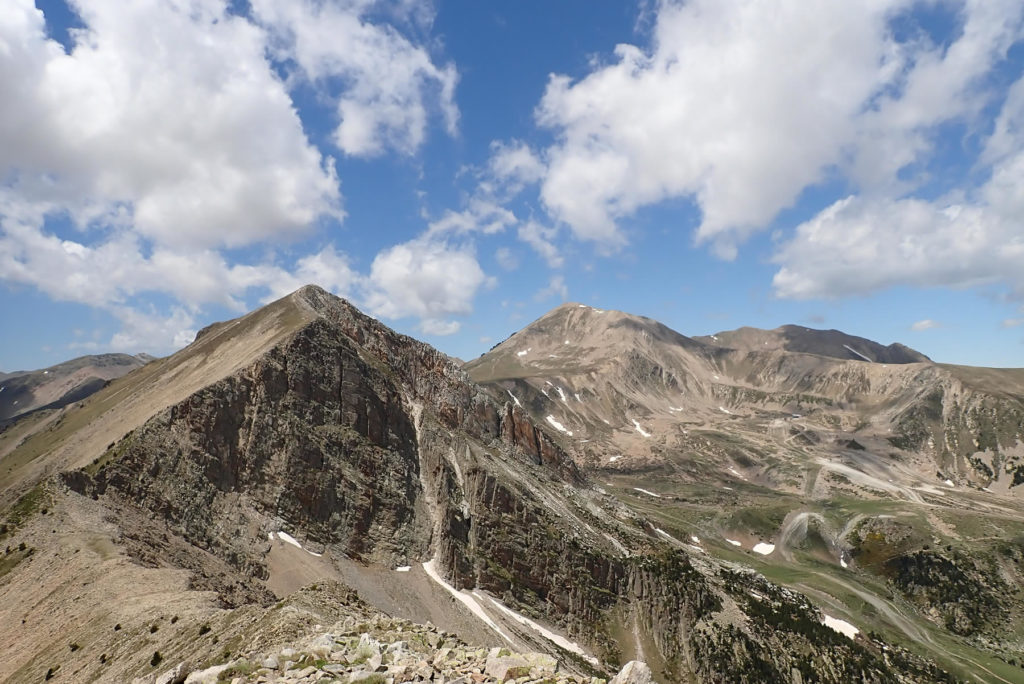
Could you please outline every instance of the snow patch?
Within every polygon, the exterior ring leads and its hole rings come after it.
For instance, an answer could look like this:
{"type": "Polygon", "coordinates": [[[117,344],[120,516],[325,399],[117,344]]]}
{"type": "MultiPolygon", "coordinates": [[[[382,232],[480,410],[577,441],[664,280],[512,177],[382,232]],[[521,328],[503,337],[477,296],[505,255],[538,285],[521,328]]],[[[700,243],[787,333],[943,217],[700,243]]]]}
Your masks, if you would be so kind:
{"type": "MultiPolygon", "coordinates": [[[[517,622],[532,629],[546,639],[563,649],[579,656],[597,668],[599,661],[585,652],[578,644],[550,631],[541,625],[514,611],[492,597],[486,597],[502,612],[517,622]]],[[[477,597],[482,598],[478,593],[474,592],[477,597]]]]}
{"type": "Polygon", "coordinates": [[[762,542],[757,544],[753,547],[753,551],[761,555],[769,555],[775,550],[775,546],[776,545],[762,542]]]}
{"type": "Polygon", "coordinates": [[[272,542],[274,541],[275,537],[273,532],[269,532],[271,533],[268,533],[268,540],[272,542]]]}
{"type": "Polygon", "coordinates": [[[637,487],[634,487],[633,489],[640,492],[656,498],[662,498],[662,496],[656,493],[652,492],[648,490],[637,487]]]}
{"type": "Polygon", "coordinates": [[[579,393],[574,393],[574,397],[575,397],[577,401],[582,403],[582,398],[581,398],[579,393]]]}
{"type": "Polygon", "coordinates": [[[302,549],[301,544],[293,537],[285,532],[278,532],[277,535],[279,539],[298,548],[302,549]]]}
{"type": "Polygon", "coordinates": [[[719,341],[716,335],[712,335],[710,336],[713,340],[718,341],[719,341]]]}
{"type": "Polygon", "coordinates": [[[507,390],[507,392],[511,398],[512,398],[516,405],[522,408],[522,404],[521,403],[516,396],[512,394],[510,390],[507,390]]]}
{"type": "Polygon", "coordinates": [[[652,435],[644,430],[636,419],[631,419],[635,427],[636,431],[640,434],[645,438],[650,438],[652,435]]]}
{"type": "Polygon", "coordinates": [[[558,386],[556,389],[561,399],[564,403],[567,403],[567,397],[562,387],[558,386]]]}
{"type": "Polygon", "coordinates": [[[528,348],[528,349],[517,352],[517,356],[519,357],[523,357],[527,355],[531,350],[532,352],[532,348],[528,348]]]}
{"type": "Polygon", "coordinates": [[[569,345],[570,343],[570,341],[569,340],[565,340],[564,343],[565,345],[569,345]]]}
{"type": "Polygon", "coordinates": [[[565,428],[563,424],[558,421],[553,415],[549,415],[546,417],[546,421],[555,428],[561,432],[567,434],[568,436],[572,436],[573,432],[565,428]]]}
{"type": "Polygon", "coordinates": [[[721,406],[718,406],[719,410],[724,413],[728,415],[733,415],[732,412],[725,408],[721,406]]]}
{"type": "MultiPolygon", "coordinates": [[[[285,542],[305,551],[309,554],[315,557],[322,557],[323,554],[314,552],[307,550],[293,537],[287,533],[280,530],[277,535],[280,540],[285,542]]],[[[271,533],[271,538],[274,536],[271,533]]]]}
{"type": "Polygon", "coordinates": [[[700,544],[701,543],[699,537],[695,536],[697,535],[693,535],[689,538],[696,544],[700,544]]]}
{"type": "Polygon", "coordinates": [[[955,486],[954,482],[949,479],[946,479],[945,482],[946,485],[951,488],[954,488],[955,486]]]}
{"type": "Polygon", "coordinates": [[[609,457],[609,463],[613,463],[621,459],[623,455],[616,455],[609,457]]]}
{"type": "Polygon", "coordinates": [[[823,613],[823,624],[832,629],[846,636],[853,640],[860,630],[851,624],[843,620],[835,618],[823,613]]]}
{"type": "Polygon", "coordinates": [[[477,601],[469,592],[460,591],[445,581],[438,573],[435,566],[435,560],[423,563],[423,568],[429,577],[467,607],[468,610],[509,643],[513,643],[511,638],[503,632],[499,626],[494,622],[477,601]]]}
{"type": "Polygon", "coordinates": [[[845,569],[846,567],[847,569],[848,565],[844,558],[840,558],[840,563],[841,567],[845,569]]]}
{"type": "Polygon", "coordinates": [[[859,352],[844,343],[842,346],[846,348],[846,349],[860,357],[866,361],[873,362],[873,360],[867,356],[859,352]]]}
{"type": "Polygon", "coordinates": [[[396,573],[397,572],[408,572],[411,570],[411,566],[400,566],[395,568],[396,573]]]}
{"type": "Polygon", "coordinates": [[[742,547],[742,543],[739,541],[734,540],[726,538],[726,541],[732,545],[738,547],[742,547]]]}
{"type": "Polygon", "coordinates": [[[730,466],[729,470],[730,472],[739,478],[743,480],[744,480],[748,479],[740,473],[734,468],[730,466]]]}
{"type": "Polygon", "coordinates": [[[675,407],[669,406],[668,409],[669,411],[674,413],[681,412],[684,410],[682,407],[675,407]]]}

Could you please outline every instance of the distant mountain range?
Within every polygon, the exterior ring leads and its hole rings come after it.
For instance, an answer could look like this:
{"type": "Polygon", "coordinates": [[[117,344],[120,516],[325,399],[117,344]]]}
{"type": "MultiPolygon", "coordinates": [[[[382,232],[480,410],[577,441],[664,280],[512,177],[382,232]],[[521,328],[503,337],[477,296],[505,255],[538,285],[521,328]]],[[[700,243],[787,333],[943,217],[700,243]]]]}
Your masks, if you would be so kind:
{"type": "Polygon", "coordinates": [[[466,365],[394,331],[317,287],[310,286],[240,318],[208,327],[180,353],[144,364],[80,401],[30,412],[0,432],[0,619],[0,681],[123,681],[278,680],[413,681],[420,675],[486,683],[518,674],[549,680],[556,665],[576,682],[618,674],[617,684],[647,683],[645,661],[658,682],[1021,682],[1024,587],[1024,372],[938,365],[909,348],[791,326],[688,338],[651,319],[574,304],[562,305],[466,365]]]}
{"type": "Polygon", "coordinates": [[[85,398],[105,386],[108,382],[144,365],[154,358],[148,355],[101,354],[79,357],[45,369],[0,374],[0,424],[29,412],[41,409],[55,409],[85,398]]]}

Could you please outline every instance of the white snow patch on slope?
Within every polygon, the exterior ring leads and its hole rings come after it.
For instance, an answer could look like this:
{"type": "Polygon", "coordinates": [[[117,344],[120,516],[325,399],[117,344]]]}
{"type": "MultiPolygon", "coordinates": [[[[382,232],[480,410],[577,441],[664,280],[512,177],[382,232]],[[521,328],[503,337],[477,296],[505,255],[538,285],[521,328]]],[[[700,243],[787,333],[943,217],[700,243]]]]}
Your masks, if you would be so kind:
{"type": "Polygon", "coordinates": [[[564,343],[565,345],[569,345],[570,343],[570,341],[569,340],[565,340],[564,343]]]}
{"type": "Polygon", "coordinates": [[[395,568],[396,573],[397,572],[408,572],[411,570],[411,566],[400,566],[395,568]]]}
{"type": "Polygon", "coordinates": [[[867,356],[845,344],[841,345],[851,352],[855,354],[865,360],[869,362],[873,362],[873,360],[867,356]]]}
{"type": "Polygon", "coordinates": [[[636,431],[640,434],[645,438],[651,438],[651,433],[645,431],[636,419],[631,419],[635,427],[636,431]]]}
{"type": "Polygon", "coordinates": [[[574,393],[574,396],[578,402],[582,402],[582,398],[581,398],[579,393],[574,393]]]}
{"type": "Polygon", "coordinates": [[[567,397],[562,387],[559,386],[555,388],[563,402],[567,402],[567,397]]]}
{"type": "Polygon", "coordinates": [[[569,436],[573,436],[573,432],[567,429],[552,415],[548,415],[546,418],[546,421],[555,428],[561,432],[565,433],[569,436]]]}
{"type": "Polygon", "coordinates": [[[684,410],[682,407],[675,407],[669,406],[668,409],[669,411],[674,413],[681,412],[684,410]]]}
{"type": "Polygon", "coordinates": [[[734,468],[730,466],[729,470],[730,472],[741,479],[746,480],[747,478],[740,473],[734,468]]]}
{"type": "Polygon", "coordinates": [[[509,643],[513,643],[509,636],[505,634],[470,593],[458,590],[443,579],[436,570],[434,560],[423,563],[423,567],[428,576],[466,606],[468,610],[509,643]]]}
{"type": "Polygon", "coordinates": [[[955,485],[952,480],[947,479],[946,478],[945,483],[948,487],[953,488],[955,487],[955,485]]]}
{"type": "Polygon", "coordinates": [[[719,341],[716,335],[710,335],[711,339],[716,340],[714,341],[719,341]]]}
{"type": "Polygon", "coordinates": [[[637,487],[634,487],[633,489],[640,492],[656,498],[662,498],[662,496],[656,493],[652,492],[648,490],[637,487]]]}
{"type": "Polygon", "coordinates": [[[740,541],[738,541],[726,538],[726,541],[732,545],[738,547],[742,547],[742,545],[740,541]]]}
{"type": "Polygon", "coordinates": [[[693,535],[689,538],[696,544],[700,544],[700,538],[695,535],[693,535]]]}
{"type": "Polygon", "coordinates": [[[511,398],[512,398],[516,405],[522,408],[522,405],[518,399],[515,395],[510,392],[512,391],[507,390],[507,392],[511,398]]]}
{"type": "Polygon", "coordinates": [[[528,348],[528,349],[517,352],[517,356],[520,357],[526,356],[531,350],[532,352],[532,348],[528,348]]]}
{"type": "Polygon", "coordinates": [[[719,410],[724,413],[728,415],[733,415],[732,412],[725,408],[721,406],[719,406],[719,410]]]}
{"type": "Polygon", "coordinates": [[[609,463],[613,463],[621,459],[623,455],[616,455],[609,457],[609,463]]]}
{"type": "Polygon", "coordinates": [[[843,569],[847,568],[848,566],[844,558],[840,558],[840,564],[843,569]]]}
{"type": "Polygon", "coordinates": [[[322,554],[313,552],[305,549],[303,547],[296,539],[287,533],[280,530],[277,534],[279,539],[300,549],[304,550],[311,555],[318,557],[322,557],[322,554]]]}
{"type": "Polygon", "coordinates": [[[823,624],[853,640],[860,630],[851,624],[843,620],[835,618],[823,613],[823,624]]]}
{"type": "Polygon", "coordinates": [[[763,555],[769,555],[776,549],[774,544],[760,542],[753,547],[753,552],[763,555]]]}
{"type": "MultiPolygon", "coordinates": [[[[495,607],[517,622],[532,629],[546,639],[563,649],[579,656],[597,668],[599,661],[585,652],[578,644],[550,631],[541,625],[518,613],[492,597],[486,597],[493,603],[495,607]]],[[[479,593],[473,592],[478,598],[482,598],[479,593]]]]}

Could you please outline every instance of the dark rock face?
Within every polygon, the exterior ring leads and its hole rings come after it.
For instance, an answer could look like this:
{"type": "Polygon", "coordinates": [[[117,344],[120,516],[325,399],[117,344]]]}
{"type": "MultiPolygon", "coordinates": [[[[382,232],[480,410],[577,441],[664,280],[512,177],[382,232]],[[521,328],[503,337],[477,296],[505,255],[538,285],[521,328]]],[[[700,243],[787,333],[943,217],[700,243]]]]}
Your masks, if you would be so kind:
{"type": "Polygon", "coordinates": [[[442,353],[390,330],[319,289],[305,288],[293,296],[297,305],[312,308],[319,316],[251,365],[163,411],[115,445],[86,470],[66,475],[65,482],[78,492],[106,497],[118,506],[155,519],[132,547],[141,560],[155,563],[163,549],[179,544],[198,549],[175,563],[192,568],[187,559],[205,553],[235,572],[231,580],[219,580],[210,572],[201,577],[230,602],[268,599],[260,590],[268,532],[282,529],[356,559],[392,566],[396,560],[435,558],[456,587],[479,587],[543,615],[594,647],[606,662],[617,664],[621,650],[610,635],[613,611],[623,608],[642,615],[673,681],[792,681],[793,651],[816,668],[819,681],[846,682],[856,672],[864,682],[939,681],[932,669],[886,665],[877,646],[838,641],[796,597],[779,595],[780,605],[801,613],[800,630],[767,623],[741,629],[716,617],[723,610],[729,582],[700,570],[679,550],[652,556],[647,548],[628,558],[610,551],[605,539],[609,526],[570,495],[584,480],[566,454],[516,406],[497,404],[442,353]]]}

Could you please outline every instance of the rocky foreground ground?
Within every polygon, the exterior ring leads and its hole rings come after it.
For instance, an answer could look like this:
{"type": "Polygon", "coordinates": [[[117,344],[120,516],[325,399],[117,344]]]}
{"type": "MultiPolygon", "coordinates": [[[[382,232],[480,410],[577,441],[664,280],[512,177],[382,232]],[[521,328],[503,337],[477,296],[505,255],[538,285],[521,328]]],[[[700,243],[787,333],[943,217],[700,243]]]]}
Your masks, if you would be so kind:
{"type": "MultiPolygon", "coordinates": [[[[328,683],[401,684],[407,682],[432,682],[440,684],[483,684],[514,681],[518,684],[608,684],[605,678],[580,673],[582,663],[563,663],[550,655],[541,653],[516,653],[504,648],[479,648],[468,645],[454,635],[439,630],[430,624],[423,625],[373,612],[363,603],[351,596],[348,607],[351,613],[327,629],[317,624],[310,624],[308,635],[287,646],[247,651],[244,655],[213,664],[211,657],[202,663],[183,661],[164,668],[154,666],[154,673],[134,679],[133,684],[211,684],[223,682],[234,684],[270,682],[293,684],[312,682],[328,683]]],[[[646,664],[634,661],[629,663],[611,680],[611,684],[650,684],[652,675],[646,664]]],[[[283,621],[292,623],[310,615],[290,604],[281,609],[283,621]]]]}

